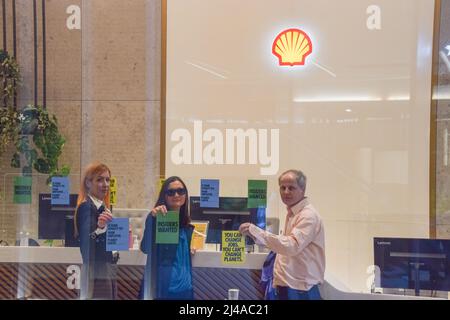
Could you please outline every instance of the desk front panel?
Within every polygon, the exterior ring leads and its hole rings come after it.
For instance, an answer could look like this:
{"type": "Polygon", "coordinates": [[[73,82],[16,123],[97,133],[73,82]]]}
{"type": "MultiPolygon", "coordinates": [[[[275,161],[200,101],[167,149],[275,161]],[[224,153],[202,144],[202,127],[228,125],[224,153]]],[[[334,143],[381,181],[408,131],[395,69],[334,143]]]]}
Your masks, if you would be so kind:
{"type": "MultiPolygon", "coordinates": [[[[42,299],[55,300],[78,299],[79,295],[79,289],[69,289],[68,280],[70,276],[68,272],[69,264],[27,263],[0,263],[0,299],[16,299],[21,296],[27,299],[42,299]]],[[[194,295],[197,300],[223,300],[227,298],[228,289],[233,288],[240,289],[240,299],[247,300],[254,300],[263,299],[264,292],[259,283],[261,270],[193,267],[194,295]]],[[[144,266],[117,265],[117,287],[119,300],[132,300],[137,299],[144,271],[144,266]]]]}

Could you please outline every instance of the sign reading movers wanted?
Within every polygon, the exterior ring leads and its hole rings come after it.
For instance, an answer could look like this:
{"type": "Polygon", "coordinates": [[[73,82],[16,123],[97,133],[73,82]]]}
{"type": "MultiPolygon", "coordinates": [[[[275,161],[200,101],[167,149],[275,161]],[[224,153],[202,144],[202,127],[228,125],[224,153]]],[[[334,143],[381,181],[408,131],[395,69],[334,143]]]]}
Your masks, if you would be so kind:
{"type": "Polygon", "coordinates": [[[241,264],[245,263],[245,239],[239,231],[222,231],[222,264],[241,264]]]}
{"type": "Polygon", "coordinates": [[[129,251],[129,218],[113,218],[111,222],[109,222],[107,226],[106,243],[106,251],[129,251]]]}
{"type": "Polygon", "coordinates": [[[168,211],[166,215],[158,213],[156,217],[156,244],[178,244],[179,238],[179,213],[174,211],[168,211]]]}

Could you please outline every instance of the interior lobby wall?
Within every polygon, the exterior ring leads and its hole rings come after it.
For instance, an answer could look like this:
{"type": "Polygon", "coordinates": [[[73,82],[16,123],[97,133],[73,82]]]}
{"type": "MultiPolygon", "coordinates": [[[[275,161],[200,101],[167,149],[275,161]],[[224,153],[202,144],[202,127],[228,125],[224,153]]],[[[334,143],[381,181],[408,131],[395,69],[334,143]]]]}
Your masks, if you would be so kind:
{"type": "MultiPolygon", "coordinates": [[[[46,26],[46,106],[49,112],[57,116],[60,131],[67,140],[59,164],[68,164],[71,168],[71,193],[78,193],[80,173],[87,164],[95,160],[105,162],[118,180],[118,208],[150,208],[155,200],[159,178],[161,78],[161,0],[133,0],[133,5],[119,0],[45,0],[46,26]]],[[[32,237],[37,239],[38,205],[37,193],[50,191],[41,175],[33,177],[33,199],[30,205],[18,205],[13,203],[13,175],[18,175],[21,171],[10,167],[10,153],[5,153],[1,158],[0,168],[2,200],[0,224],[3,235],[10,242],[14,242],[20,231],[28,231],[32,237]]],[[[34,102],[34,56],[33,1],[16,0],[17,22],[17,59],[21,69],[23,80],[18,93],[18,109],[34,102]]],[[[43,37],[41,1],[37,1],[38,103],[43,103],[43,37]]],[[[12,31],[12,18],[8,4],[8,31],[12,31]]],[[[7,44],[11,48],[12,36],[7,44]]]]}
{"type": "Polygon", "coordinates": [[[438,39],[438,46],[439,50],[437,63],[437,81],[434,91],[434,96],[437,106],[436,133],[436,197],[436,234],[437,238],[446,239],[450,239],[450,196],[448,191],[450,187],[449,153],[450,111],[450,9],[450,1],[441,1],[440,14],[440,23],[438,39]]]}
{"type": "Polygon", "coordinates": [[[434,1],[410,0],[388,1],[347,0],[343,1],[265,1],[263,6],[257,1],[219,0],[206,2],[201,0],[168,0],[166,174],[184,177],[192,195],[199,195],[201,178],[220,179],[220,196],[247,196],[247,179],[268,179],[268,214],[284,220],[285,210],[278,196],[277,177],[283,171],[292,168],[302,169],[308,177],[307,194],[324,219],[326,234],[327,271],[355,291],[367,291],[368,267],[373,264],[373,237],[429,237],[429,160],[431,77],[434,9],[434,1]],[[304,66],[280,66],[272,51],[272,44],[279,33],[289,28],[299,28],[308,34],[314,47],[304,66]],[[240,164],[235,157],[227,163],[227,130],[247,129],[254,142],[245,146],[248,153],[240,164]],[[271,143],[279,144],[278,164],[273,154],[270,162],[271,143]],[[279,133],[279,139],[271,139],[270,132],[279,133]],[[252,161],[249,155],[252,151],[258,155],[252,161]]]}

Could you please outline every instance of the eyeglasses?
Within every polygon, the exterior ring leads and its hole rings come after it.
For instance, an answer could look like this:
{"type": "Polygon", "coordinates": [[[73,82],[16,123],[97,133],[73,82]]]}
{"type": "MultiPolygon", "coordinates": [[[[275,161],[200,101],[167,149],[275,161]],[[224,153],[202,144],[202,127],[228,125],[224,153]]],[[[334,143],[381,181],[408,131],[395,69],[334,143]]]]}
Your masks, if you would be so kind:
{"type": "Polygon", "coordinates": [[[177,194],[182,196],[186,194],[186,189],[184,188],[179,188],[177,189],[169,189],[165,191],[165,194],[170,197],[175,196],[176,192],[177,194]]]}

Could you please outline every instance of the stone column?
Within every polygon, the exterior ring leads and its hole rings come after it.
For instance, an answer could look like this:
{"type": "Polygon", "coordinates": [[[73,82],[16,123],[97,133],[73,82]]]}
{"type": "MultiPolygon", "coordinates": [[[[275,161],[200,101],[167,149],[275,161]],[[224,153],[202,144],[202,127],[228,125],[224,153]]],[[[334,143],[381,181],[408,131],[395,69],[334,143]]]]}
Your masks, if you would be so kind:
{"type": "Polygon", "coordinates": [[[20,109],[27,105],[27,104],[34,103],[34,35],[33,12],[33,0],[16,0],[16,16],[17,30],[16,28],[17,36],[17,61],[19,65],[22,78],[22,82],[18,90],[17,103],[20,109]]]}
{"type": "Polygon", "coordinates": [[[134,0],[131,4],[120,0],[83,0],[82,5],[82,123],[81,168],[93,161],[105,162],[112,169],[112,175],[118,177],[118,208],[147,208],[153,205],[159,173],[160,100],[161,40],[161,0],[134,0]]]}
{"type": "Polygon", "coordinates": [[[161,109],[161,19],[162,9],[161,0],[146,1],[147,28],[146,47],[147,66],[146,75],[147,101],[146,112],[146,149],[145,158],[146,168],[144,176],[144,188],[149,191],[149,196],[144,201],[145,206],[151,208],[159,192],[158,187],[160,183],[156,183],[160,177],[160,166],[159,155],[162,150],[160,143],[160,135],[161,125],[160,121],[161,109]],[[150,195],[154,195],[154,199],[150,199],[150,195]]]}

